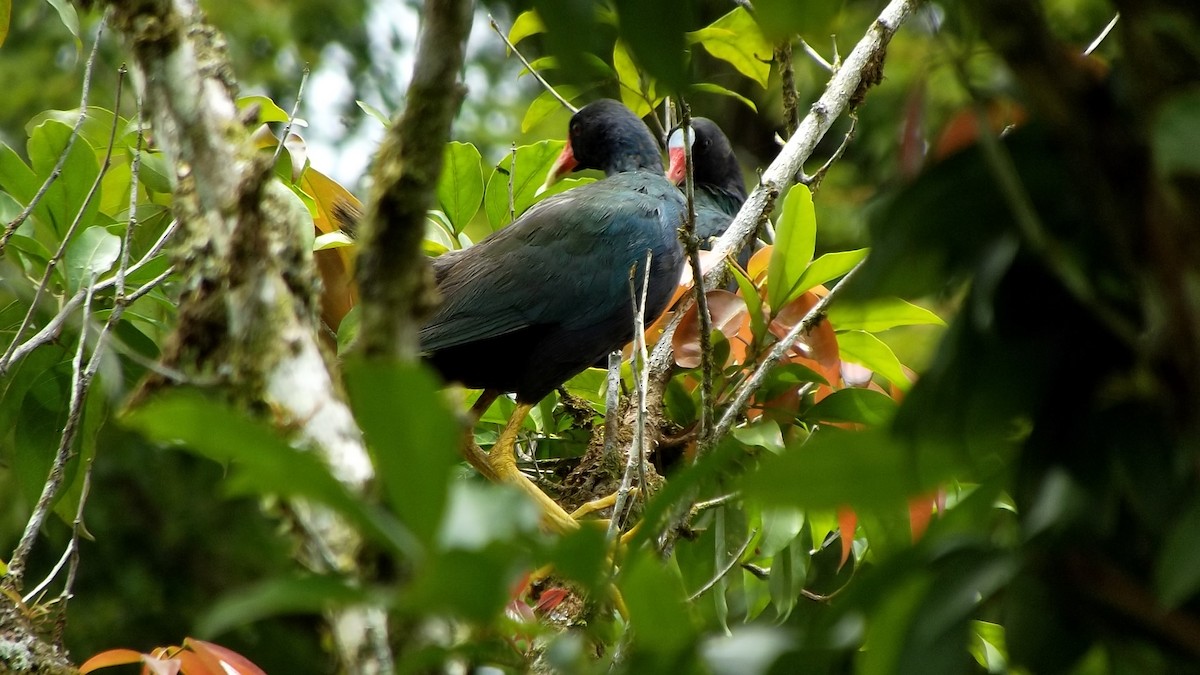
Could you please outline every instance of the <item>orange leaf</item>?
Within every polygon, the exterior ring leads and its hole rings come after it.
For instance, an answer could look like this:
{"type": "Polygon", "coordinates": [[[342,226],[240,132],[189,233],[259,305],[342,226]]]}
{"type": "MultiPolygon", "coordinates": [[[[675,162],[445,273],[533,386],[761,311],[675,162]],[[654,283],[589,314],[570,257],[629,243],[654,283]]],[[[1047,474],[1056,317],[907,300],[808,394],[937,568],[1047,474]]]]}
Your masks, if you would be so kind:
{"type": "Polygon", "coordinates": [[[134,650],[124,649],[114,649],[99,653],[91,657],[80,667],[79,672],[83,675],[99,669],[113,666],[137,663],[142,662],[143,654],[134,650]]]}
{"type": "MultiPolygon", "coordinates": [[[[788,359],[811,368],[823,376],[832,388],[839,388],[841,381],[841,364],[836,335],[832,326],[826,319],[822,318],[808,333],[800,335],[795,348],[796,353],[788,359]]],[[[769,324],[769,331],[778,338],[783,338],[818,303],[825,292],[823,288],[809,290],[788,304],[777,313],[775,319],[769,324]]],[[[833,390],[829,387],[819,387],[817,395],[818,400],[833,390]]]]}
{"type": "Polygon", "coordinates": [[[747,265],[746,270],[748,278],[757,283],[761,281],[767,270],[771,256],[773,245],[767,245],[755,252],[752,256],[747,265]]]}
{"type": "MultiPolygon", "coordinates": [[[[944,127],[936,143],[932,155],[940,160],[976,143],[979,136],[979,114],[973,105],[957,113],[944,127]]],[[[990,100],[986,105],[988,131],[992,134],[997,135],[1010,125],[1021,125],[1026,121],[1028,116],[1021,105],[1009,99],[990,100]]]]}
{"type": "Polygon", "coordinates": [[[220,660],[224,664],[230,666],[240,675],[266,675],[265,672],[245,657],[225,647],[212,643],[188,637],[184,642],[194,651],[199,653],[203,650],[220,660]]]}
{"type": "MultiPolygon", "coordinates": [[[[323,321],[335,332],[345,315],[356,304],[357,290],[354,279],[354,266],[355,246],[346,246],[314,252],[314,256],[323,284],[321,300],[323,321]]],[[[310,166],[304,173],[301,182],[301,188],[316,202],[314,225],[320,233],[330,233],[342,228],[335,214],[336,210],[348,206],[353,210],[362,211],[362,204],[355,196],[339,184],[310,166]]]]}
{"type": "Polygon", "coordinates": [[[927,529],[933,514],[935,493],[928,493],[908,499],[908,507],[912,540],[915,543],[920,540],[927,529]]]}
{"type": "Polygon", "coordinates": [[[851,508],[843,506],[838,509],[837,516],[842,548],[839,566],[839,570],[845,565],[852,551],[853,544],[857,522],[857,515],[851,508]]]}
{"type": "MultiPolygon", "coordinates": [[[[706,292],[712,329],[720,332],[729,340],[731,347],[730,359],[734,363],[739,363],[745,360],[748,344],[738,337],[743,331],[743,326],[748,323],[749,315],[744,301],[738,296],[728,291],[719,289],[706,292]]],[[[675,332],[673,342],[676,363],[685,368],[693,368],[699,366],[701,362],[699,314],[697,305],[693,305],[685,314],[675,332]]]]}
{"type": "Polygon", "coordinates": [[[214,658],[202,656],[192,651],[182,651],[177,656],[182,665],[181,671],[182,675],[227,675],[225,671],[221,666],[220,661],[214,658]]]}

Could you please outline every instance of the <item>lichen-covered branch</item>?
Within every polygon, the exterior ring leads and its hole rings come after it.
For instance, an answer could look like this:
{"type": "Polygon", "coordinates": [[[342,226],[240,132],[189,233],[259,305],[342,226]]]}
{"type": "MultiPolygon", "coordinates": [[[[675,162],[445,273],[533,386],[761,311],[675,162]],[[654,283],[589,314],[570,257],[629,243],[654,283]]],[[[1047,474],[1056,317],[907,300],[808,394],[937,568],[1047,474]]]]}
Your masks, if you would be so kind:
{"type": "MultiPolygon", "coordinates": [[[[132,53],[134,77],[157,142],[174,166],[174,208],[182,230],[175,263],[187,285],[180,300],[179,321],[164,351],[164,365],[188,376],[217,382],[231,399],[273,411],[276,422],[293,433],[293,443],[320,454],[339,480],[361,493],[374,476],[362,436],[340,392],[332,367],[318,340],[316,279],[311,250],[299,235],[309,218],[287,189],[272,177],[270,157],[256,152],[236,114],[234,80],[228,66],[221,37],[203,23],[194,0],[111,2],[111,23],[132,53]]],[[[333,631],[344,671],[358,673],[392,672],[382,614],[351,608],[332,614],[333,631]]],[[[355,532],[322,509],[300,504],[296,508],[309,550],[329,551],[338,571],[353,575],[359,540],[355,532]]],[[[151,376],[142,386],[135,400],[169,384],[162,376],[151,376]]],[[[312,555],[309,564],[320,564],[320,557],[312,555]]]]}
{"type": "Polygon", "coordinates": [[[474,3],[470,0],[426,0],[414,69],[402,117],[389,128],[376,159],[362,245],[357,259],[361,314],[358,348],[367,357],[394,357],[406,360],[418,359],[417,333],[421,318],[432,308],[435,298],[427,263],[419,246],[424,237],[426,217],[441,169],[445,142],[466,90],[457,80],[463,66],[466,40],[471,27],[474,3]]]}

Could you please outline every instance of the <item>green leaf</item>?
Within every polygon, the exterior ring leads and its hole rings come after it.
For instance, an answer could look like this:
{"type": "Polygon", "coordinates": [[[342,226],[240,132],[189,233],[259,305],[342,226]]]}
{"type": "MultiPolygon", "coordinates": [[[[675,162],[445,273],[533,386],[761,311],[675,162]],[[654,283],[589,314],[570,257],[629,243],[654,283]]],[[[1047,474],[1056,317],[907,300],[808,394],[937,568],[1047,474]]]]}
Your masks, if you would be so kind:
{"type": "Polygon", "coordinates": [[[57,12],[62,23],[70,32],[75,40],[77,57],[82,48],[82,44],[78,14],[74,6],[66,0],[46,0],[57,12]]]}
{"type": "Polygon", "coordinates": [[[9,31],[11,15],[11,0],[0,0],[0,47],[4,43],[9,31]]]}
{"type": "Polygon", "coordinates": [[[684,588],[676,570],[667,569],[655,556],[640,551],[622,568],[619,585],[628,606],[630,622],[643,644],[654,645],[655,651],[664,656],[676,654],[689,644],[695,631],[688,609],[684,588]]]}
{"type": "MultiPolygon", "coordinates": [[[[536,98],[529,106],[522,121],[522,133],[527,133],[536,125],[552,114],[559,111],[567,111],[551,91],[545,91],[536,98]]],[[[582,91],[579,87],[568,85],[555,87],[559,94],[568,101],[574,100],[582,91]]]]}
{"type": "Polygon", "coordinates": [[[805,514],[801,509],[785,508],[765,508],[762,512],[762,537],[757,547],[759,555],[765,557],[774,556],[785,547],[796,539],[803,529],[805,521],[805,514]]]}
{"type": "Polygon", "coordinates": [[[362,100],[356,100],[356,103],[361,110],[369,116],[380,122],[385,129],[390,127],[392,122],[388,115],[374,106],[362,100]]]}
{"type": "Polygon", "coordinates": [[[72,292],[82,287],[94,275],[98,275],[108,271],[119,257],[122,243],[120,237],[107,231],[104,227],[94,226],[85,230],[71,241],[67,248],[64,256],[69,287],[72,292]]]}
{"type": "Polygon", "coordinates": [[[621,40],[632,52],[648,75],[672,92],[682,92],[688,81],[687,71],[685,30],[694,24],[690,3],[670,2],[648,2],[644,0],[614,0],[619,18],[619,29],[621,40]]]}
{"type": "Polygon", "coordinates": [[[149,190],[157,193],[168,194],[172,192],[173,173],[170,165],[164,153],[144,150],[140,157],[139,182],[149,190]]]}
{"type": "Polygon", "coordinates": [[[1200,154],[1195,151],[1200,145],[1200,89],[1194,88],[1174,95],[1160,106],[1152,128],[1152,147],[1156,168],[1164,175],[1179,173],[1200,174],[1200,154]]]}
{"type": "Polygon", "coordinates": [[[752,280],[736,265],[730,264],[729,267],[732,275],[738,287],[740,297],[745,301],[754,339],[758,342],[762,340],[766,333],[767,325],[762,310],[762,299],[752,280]]]}
{"type": "Polygon", "coordinates": [[[540,510],[532,500],[513,486],[458,481],[454,483],[449,495],[449,503],[442,522],[435,521],[438,549],[477,551],[487,548],[490,544],[508,542],[522,535],[537,533],[540,520],[540,510]]]}
{"type": "Polygon", "coordinates": [[[124,424],[159,444],[177,444],[197,454],[229,466],[228,487],[233,494],[278,495],[285,497],[301,497],[326,505],[344,517],[362,532],[410,559],[420,559],[423,549],[410,532],[392,518],[372,508],[335,479],[315,453],[296,449],[287,444],[274,429],[197,391],[171,390],[124,416],[124,424]]]}
{"type": "Polygon", "coordinates": [[[510,153],[497,165],[488,181],[484,201],[485,212],[494,231],[511,222],[509,206],[509,184],[512,183],[513,204],[517,217],[539,200],[580,184],[580,180],[570,179],[560,181],[542,194],[537,194],[555,160],[565,145],[565,141],[546,140],[530,145],[518,147],[514,155],[510,153]]]}
{"type": "Polygon", "coordinates": [[[761,400],[771,400],[783,394],[789,390],[794,390],[807,383],[829,384],[823,376],[810,368],[798,363],[783,363],[770,371],[757,397],[761,400]]]}
{"type": "Polygon", "coordinates": [[[743,103],[753,111],[758,112],[757,106],[753,101],[737,92],[713,83],[699,83],[691,85],[690,89],[694,92],[714,94],[733,98],[743,103]]]}
{"type": "Polygon", "coordinates": [[[535,10],[531,9],[521,13],[514,22],[508,34],[508,40],[514,45],[518,44],[527,37],[544,32],[545,26],[535,10]]]}
{"type": "Polygon", "coordinates": [[[770,74],[770,63],[773,57],[773,48],[751,15],[743,8],[739,6],[705,28],[687,34],[689,42],[698,43],[713,56],[731,64],[740,72],[766,89],[770,74]]]}
{"type": "Polygon", "coordinates": [[[353,359],[344,364],[345,382],[353,410],[371,449],[374,462],[390,503],[405,524],[425,543],[433,542],[446,502],[447,484],[450,467],[458,461],[457,445],[461,440],[458,422],[445,405],[435,378],[423,365],[368,361],[353,359]]]}
{"type": "Polygon", "coordinates": [[[812,420],[826,422],[846,422],[873,425],[883,424],[891,418],[897,407],[897,403],[885,394],[867,389],[850,388],[837,390],[813,406],[808,415],[812,420]]]}
{"type": "MultiPolygon", "coordinates": [[[[44,199],[47,203],[55,230],[60,237],[64,234],[84,203],[99,172],[99,165],[94,152],[85,138],[77,137],[68,154],[60,176],[46,193],[44,199]]],[[[42,180],[50,176],[72,133],[72,126],[53,120],[48,120],[36,127],[29,139],[27,147],[32,169],[42,180]]],[[[99,209],[99,199],[92,199],[82,217],[81,223],[85,226],[92,224],[99,209]]]]}
{"type": "Polygon", "coordinates": [[[828,319],[836,330],[860,330],[874,332],[884,331],[897,326],[920,325],[937,325],[944,326],[945,322],[932,311],[896,297],[886,297],[863,302],[845,301],[832,304],[828,314],[828,319]]]}
{"type": "MultiPolygon", "coordinates": [[[[0,187],[23,205],[30,201],[40,188],[42,182],[33,171],[20,157],[13,149],[6,144],[0,144],[0,187]]],[[[44,198],[34,212],[49,224],[50,218],[44,198]]]]}
{"type": "Polygon", "coordinates": [[[341,323],[338,328],[337,339],[337,349],[339,356],[343,355],[354,342],[356,340],[360,325],[360,305],[354,305],[343,318],[341,323]]]}
{"type": "Polygon", "coordinates": [[[773,420],[765,418],[761,418],[746,426],[733,428],[732,433],[737,440],[747,446],[760,447],[775,453],[781,452],[784,446],[782,433],[778,423],[773,420]]]}
{"type": "Polygon", "coordinates": [[[378,590],[353,586],[344,579],[324,576],[305,576],[271,579],[227,595],[220,599],[197,620],[196,635],[202,638],[210,638],[238,627],[272,617],[284,615],[317,615],[329,609],[380,600],[378,590]]]}
{"type": "Polygon", "coordinates": [[[856,509],[901,509],[909,497],[932,488],[953,474],[955,453],[939,448],[909,447],[879,429],[855,432],[823,426],[805,441],[791,444],[782,455],[766,457],[758,469],[742,480],[745,498],[761,500],[764,505],[790,506],[808,509],[834,509],[848,504],[856,509]]]}
{"type": "Polygon", "coordinates": [[[508,587],[512,582],[511,568],[513,562],[505,550],[499,547],[491,547],[481,550],[454,549],[441,554],[424,566],[413,581],[405,598],[406,604],[421,616],[429,616],[434,611],[443,611],[486,625],[500,615],[508,599],[508,587]]]}
{"type": "Polygon", "coordinates": [[[259,110],[256,123],[261,124],[271,122],[288,122],[290,118],[289,113],[276,104],[271,98],[263,95],[252,95],[238,98],[236,104],[239,110],[245,110],[254,105],[259,105],[259,110]]]}
{"type": "Polygon", "coordinates": [[[1182,513],[1167,533],[1162,550],[1154,570],[1155,587],[1164,605],[1168,608],[1177,607],[1200,591],[1200,539],[1196,535],[1200,530],[1200,499],[1193,499],[1189,508],[1182,513]]]}
{"type": "Polygon", "coordinates": [[[847,331],[837,333],[839,352],[842,360],[859,364],[881,375],[894,385],[905,391],[912,385],[905,373],[902,366],[890,347],[877,337],[864,331],[847,331]]]}
{"type": "Polygon", "coordinates": [[[782,622],[788,618],[795,607],[799,596],[804,587],[807,576],[809,556],[808,550],[793,538],[773,557],[768,585],[772,601],[777,613],[777,619],[782,622]]]}
{"type": "Polygon", "coordinates": [[[796,184],[789,191],[784,199],[781,213],[776,224],[776,239],[772,252],[768,270],[768,299],[772,312],[777,312],[800,294],[799,283],[805,270],[809,265],[815,250],[816,221],[811,192],[802,184],[796,184]]]}
{"type": "Polygon", "coordinates": [[[484,183],[482,169],[482,158],[477,148],[471,144],[452,141],[447,144],[444,155],[442,172],[437,187],[437,196],[440,207],[450,221],[455,235],[463,231],[478,210],[484,194],[484,183]]]}
{"type": "Polygon", "coordinates": [[[796,289],[798,294],[825,283],[843,276],[867,256],[869,249],[864,248],[850,251],[826,253],[810,263],[801,276],[796,289]]]}
{"type": "Polygon", "coordinates": [[[791,41],[798,35],[805,37],[812,41],[818,37],[824,37],[837,30],[830,24],[844,5],[840,2],[798,2],[794,0],[760,0],[754,3],[755,19],[769,42],[776,43],[785,39],[791,41]]]}
{"type": "Polygon", "coordinates": [[[644,117],[653,111],[653,105],[647,99],[646,93],[643,89],[639,72],[626,45],[619,39],[614,45],[613,58],[613,64],[617,75],[621,101],[639,117],[644,117]]]}

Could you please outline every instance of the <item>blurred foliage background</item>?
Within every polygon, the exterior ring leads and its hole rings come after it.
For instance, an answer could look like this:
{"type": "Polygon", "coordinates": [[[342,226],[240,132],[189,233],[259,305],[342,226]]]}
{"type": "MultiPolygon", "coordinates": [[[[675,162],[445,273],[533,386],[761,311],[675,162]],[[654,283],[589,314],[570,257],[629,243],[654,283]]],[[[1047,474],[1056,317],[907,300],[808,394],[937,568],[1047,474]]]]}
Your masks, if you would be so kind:
{"type": "MultiPolygon", "coordinates": [[[[889,432],[863,437],[829,433],[810,455],[772,453],[798,447],[809,427],[742,430],[701,472],[685,474],[678,483],[753,495],[744,508],[716,509],[698,521],[694,540],[681,540],[665,571],[649,554],[631,558],[619,581],[644,642],[623,646],[626,671],[789,672],[1189,672],[1198,585],[1195,417],[1185,385],[1171,386],[1161,364],[1113,335],[1012,225],[979,148],[931,165],[965,143],[960,124],[979,105],[1014,123],[1043,98],[990,32],[1001,23],[961,2],[929,3],[900,30],[889,49],[883,80],[859,110],[855,136],[815,197],[816,255],[871,246],[877,251],[858,294],[918,297],[951,323],[950,329],[904,326],[878,331],[902,362],[923,375],[903,406],[858,394],[820,412],[848,424],[874,423],[889,432]],[[939,517],[916,545],[901,498],[913,486],[928,489],[936,476],[939,517]],[[683,614],[656,606],[703,586],[729,555],[746,564],[683,614]],[[843,499],[857,507],[859,525],[844,526],[843,499]]],[[[141,649],[178,642],[229,591],[294,573],[293,541],[257,498],[223,498],[227,476],[211,461],[160,448],[107,419],[116,411],[102,406],[85,443],[106,448],[96,465],[81,572],[66,634],[67,647],[80,656],[118,645],[141,649]]],[[[300,109],[310,161],[359,194],[381,125],[355,102],[391,113],[403,105],[420,3],[257,0],[251,4],[201,3],[225,38],[243,94],[263,94],[289,110],[306,64],[312,71],[300,109]]],[[[708,27],[737,4],[715,0],[661,4],[662,14],[630,2],[592,3],[484,2],[471,35],[465,78],[469,91],[452,136],[479,148],[485,177],[515,147],[563,137],[569,113],[557,107],[528,125],[523,122],[541,90],[487,24],[489,11],[506,34],[523,11],[536,6],[550,26],[520,43],[544,74],[580,99],[623,95],[615,78],[605,77],[618,34],[645,60],[664,36],[708,27]],[[588,20],[589,31],[564,32],[553,27],[598,7],[623,21],[588,20]],[[576,52],[582,47],[604,62],[599,72],[576,52]]],[[[1006,143],[1018,174],[1037,183],[1031,198],[1101,301],[1139,327],[1150,256],[1124,261],[1115,242],[1095,234],[1094,192],[1130,201],[1123,213],[1140,213],[1147,195],[1080,180],[1072,171],[1085,152],[1068,144],[1061,122],[1020,128],[1006,143]]],[[[418,576],[417,603],[486,620],[449,652],[456,658],[523,667],[492,596],[532,562],[596,560],[597,542],[586,535],[554,541],[535,533],[526,512],[494,508],[481,527],[501,533],[441,555],[442,573],[418,576]]],[[[8,39],[0,49],[0,141],[25,154],[28,121],[43,110],[76,108],[82,67],[98,17],[58,3],[28,2],[14,6],[8,39]]],[[[66,347],[51,346],[7,379],[0,432],[0,551],[12,550],[49,464],[23,464],[18,447],[53,446],[64,421],[66,347]]],[[[738,95],[690,94],[693,113],[714,119],[729,134],[750,186],[775,155],[787,127],[778,69],[761,84],[698,47],[686,65],[661,61],[657,75],[715,84],[738,95]]],[[[230,621],[220,640],[274,673],[331,671],[317,617],[230,621]]],[[[840,2],[755,2],[781,35],[798,35],[827,61],[849,50],[885,3],[847,0],[840,2]]],[[[1037,4],[1064,59],[1088,46],[1117,11],[1106,0],[1046,0],[1037,4]]],[[[603,667],[588,657],[621,630],[616,620],[591,617],[591,625],[553,640],[545,658],[565,673],[603,667]]],[[[529,431],[545,459],[582,454],[587,434],[555,399],[534,414],[529,431]]],[[[1128,114],[1140,82],[1118,40],[1109,37],[1090,61],[1108,101],[1128,114]]],[[[791,41],[800,115],[822,91],[829,71],[791,41]]],[[[89,103],[111,108],[120,48],[103,40],[89,103]]],[[[1196,107],[1180,106],[1180,136],[1129,113],[1135,146],[1149,138],[1195,139],[1196,107]]],[[[30,568],[49,569],[69,538],[69,525],[52,519],[30,568]]],[[[456,488],[449,504],[504,504],[505,495],[468,481],[456,488]]],[[[26,296],[10,283],[0,289],[5,331],[23,315],[26,296]]],[[[807,169],[811,172],[836,151],[850,125],[843,118],[819,146],[807,169]]],[[[1132,27],[1163,27],[1163,16],[1195,28],[1186,9],[1126,18],[1132,27]]],[[[1128,175],[1140,185],[1173,185],[1174,178],[1131,161],[1128,175]]],[[[682,384],[669,390],[668,413],[680,420],[696,413],[682,384]]],[[[406,656],[406,667],[421,671],[450,657],[431,647],[406,656]]],[[[145,370],[133,359],[102,394],[116,397],[145,370]]],[[[501,401],[476,432],[485,442],[508,413],[501,401]]],[[[588,372],[568,389],[595,397],[600,376],[588,372]]],[[[1194,34],[1169,45],[1182,60],[1200,52],[1194,34]]],[[[405,578],[405,565],[381,555],[381,577],[405,578]]],[[[155,341],[130,335],[133,351],[154,359],[155,341]]],[[[490,229],[483,208],[465,231],[476,238],[490,229]]],[[[602,576],[590,567],[571,570],[574,581],[602,576]]]]}

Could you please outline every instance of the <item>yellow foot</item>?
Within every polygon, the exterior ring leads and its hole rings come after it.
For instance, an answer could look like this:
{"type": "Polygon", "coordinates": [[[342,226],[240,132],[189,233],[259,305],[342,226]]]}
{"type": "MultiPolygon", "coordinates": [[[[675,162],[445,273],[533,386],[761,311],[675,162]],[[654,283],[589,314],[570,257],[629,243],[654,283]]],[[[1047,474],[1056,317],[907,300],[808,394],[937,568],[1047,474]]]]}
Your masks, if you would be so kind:
{"type": "MultiPolygon", "coordinates": [[[[617,494],[613,493],[605,497],[587,502],[582,505],[570,514],[572,518],[577,520],[592,513],[614,506],[616,502],[617,494]]],[[[640,493],[640,488],[633,488],[629,493],[630,496],[635,496],[640,493]]]]}

